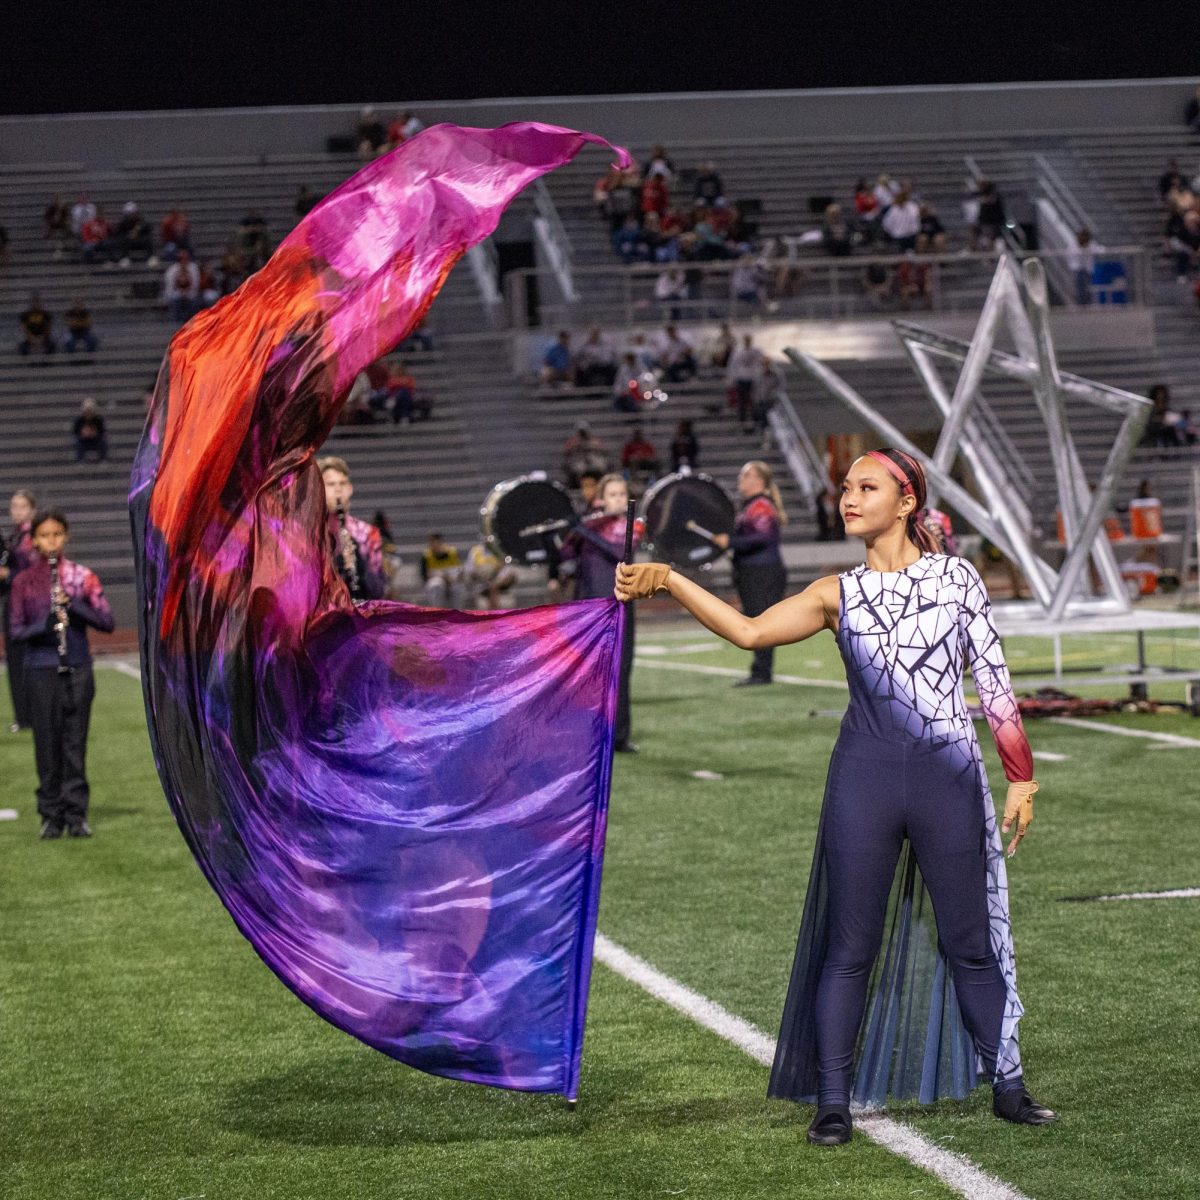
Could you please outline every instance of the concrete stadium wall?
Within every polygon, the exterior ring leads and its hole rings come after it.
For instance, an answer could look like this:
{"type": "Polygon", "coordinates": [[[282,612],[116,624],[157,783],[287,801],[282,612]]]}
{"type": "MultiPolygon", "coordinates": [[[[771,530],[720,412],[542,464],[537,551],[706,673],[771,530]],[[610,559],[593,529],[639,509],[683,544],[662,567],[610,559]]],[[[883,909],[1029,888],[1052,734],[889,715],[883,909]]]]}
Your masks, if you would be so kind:
{"type": "MultiPolygon", "coordinates": [[[[1178,124],[1195,80],[1173,79],[962,85],[955,86],[469,100],[374,102],[385,118],[406,107],[418,112],[425,121],[487,126],[528,119],[592,130],[641,150],[656,140],[678,147],[703,136],[706,140],[788,138],[922,137],[932,134],[1039,134],[1068,130],[1127,129],[1178,124]]],[[[0,117],[0,164],[71,163],[103,168],[131,159],[198,158],[321,152],[329,135],[351,132],[357,119],[358,105],[0,117]]]]}

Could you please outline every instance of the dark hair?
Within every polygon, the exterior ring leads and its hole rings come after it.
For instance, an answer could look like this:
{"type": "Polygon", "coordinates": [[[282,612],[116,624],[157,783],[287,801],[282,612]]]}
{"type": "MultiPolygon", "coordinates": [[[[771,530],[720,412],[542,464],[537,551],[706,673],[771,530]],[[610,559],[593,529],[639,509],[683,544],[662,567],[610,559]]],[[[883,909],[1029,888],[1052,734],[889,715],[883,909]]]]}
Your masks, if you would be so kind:
{"type": "Polygon", "coordinates": [[[888,458],[899,470],[911,485],[915,505],[907,520],[906,536],[924,553],[940,553],[940,548],[934,536],[918,518],[926,506],[927,488],[925,473],[919,462],[905,452],[891,447],[885,447],[874,452],[888,458]]]}
{"type": "Polygon", "coordinates": [[[63,527],[64,531],[69,532],[69,523],[64,513],[58,509],[47,509],[37,512],[33,517],[30,528],[30,536],[34,535],[42,524],[48,521],[56,521],[63,527]]]}

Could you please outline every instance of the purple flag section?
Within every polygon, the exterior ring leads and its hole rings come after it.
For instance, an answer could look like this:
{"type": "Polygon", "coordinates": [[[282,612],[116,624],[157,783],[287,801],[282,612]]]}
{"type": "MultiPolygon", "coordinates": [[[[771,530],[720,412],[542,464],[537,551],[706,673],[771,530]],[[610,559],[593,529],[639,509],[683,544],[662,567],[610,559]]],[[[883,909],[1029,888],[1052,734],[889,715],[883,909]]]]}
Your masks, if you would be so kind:
{"type": "Polygon", "coordinates": [[[261,272],[177,333],[168,350],[130,485],[144,689],[152,747],[169,804],[203,872],[254,949],[292,991],[328,1021],[383,1052],[432,1074],[523,1090],[576,1093],[602,862],[623,612],[615,601],[593,601],[505,613],[450,612],[381,601],[354,606],[332,564],[322,482],[314,461],[356,374],[414,328],[458,257],[494,229],[505,206],[529,181],[572,158],[593,135],[526,122],[492,130],[436,126],[359,172],[301,221],[261,272]]]}

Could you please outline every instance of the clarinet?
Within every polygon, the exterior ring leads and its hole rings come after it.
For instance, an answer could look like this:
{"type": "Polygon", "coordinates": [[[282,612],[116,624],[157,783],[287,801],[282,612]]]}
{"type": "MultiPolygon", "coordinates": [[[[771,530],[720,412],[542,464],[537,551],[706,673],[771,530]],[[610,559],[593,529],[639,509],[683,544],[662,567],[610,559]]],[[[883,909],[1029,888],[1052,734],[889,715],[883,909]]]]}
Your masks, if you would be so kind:
{"type": "Polygon", "coordinates": [[[65,675],[71,672],[68,656],[68,642],[67,638],[68,618],[66,597],[60,581],[59,558],[53,554],[49,559],[51,574],[51,607],[54,620],[53,629],[55,635],[58,660],[58,675],[65,675]]]}
{"type": "Polygon", "coordinates": [[[347,514],[344,504],[339,502],[336,509],[339,526],[339,550],[342,566],[342,573],[352,597],[356,597],[360,590],[355,543],[347,528],[347,514]]]}

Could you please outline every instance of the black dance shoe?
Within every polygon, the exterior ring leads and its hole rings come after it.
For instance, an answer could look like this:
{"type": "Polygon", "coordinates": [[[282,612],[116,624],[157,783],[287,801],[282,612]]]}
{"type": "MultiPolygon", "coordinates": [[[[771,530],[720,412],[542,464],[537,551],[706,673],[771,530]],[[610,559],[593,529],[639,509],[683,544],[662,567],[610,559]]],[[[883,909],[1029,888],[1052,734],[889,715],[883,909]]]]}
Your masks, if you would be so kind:
{"type": "Polygon", "coordinates": [[[59,838],[63,835],[63,827],[47,819],[42,822],[39,835],[42,840],[47,840],[59,838]]]}
{"type": "Polygon", "coordinates": [[[773,680],[758,678],[760,677],[750,676],[736,682],[731,686],[737,688],[764,686],[770,686],[773,680]]]}
{"type": "Polygon", "coordinates": [[[627,740],[615,743],[614,750],[619,753],[624,753],[635,754],[639,753],[639,748],[637,744],[627,740]]]}
{"type": "Polygon", "coordinates": [[[1059,1120],[1059,1113],[1035,1101],[1023,1086],[995,1095],[993,1099],[993,1111],[995,1116],[1013,1123],[1027,1125],[1046,1125],[1059,1120]]]}
{"type": "Polygon", "coordinates": [[[813,1145],[840,1145],[850,1142],[852,1134],[852,1119],[848,1108],[840,1106],[819,1107],[807,1133],[807,1140],[813,1145]]]}
{"type": "Polygon", "coordinates": [[[92,831],[86,820],[81,820],[76,823],[70,825],[68,829],[68,833],[70,837],[85,838],[92,836],[92,831]]]}

